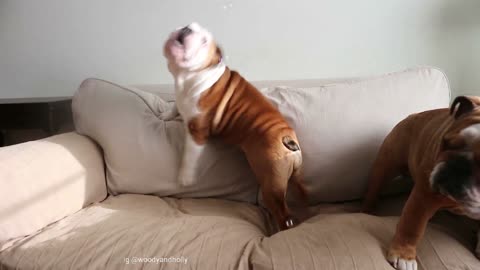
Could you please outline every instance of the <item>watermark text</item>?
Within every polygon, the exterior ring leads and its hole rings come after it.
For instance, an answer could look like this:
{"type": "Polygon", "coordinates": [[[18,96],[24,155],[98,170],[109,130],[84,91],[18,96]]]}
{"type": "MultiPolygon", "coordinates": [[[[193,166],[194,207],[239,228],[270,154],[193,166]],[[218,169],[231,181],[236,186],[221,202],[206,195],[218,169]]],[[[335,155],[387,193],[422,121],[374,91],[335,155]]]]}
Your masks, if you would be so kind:
{"type": "Polygon", "coordinates": [[[124,260],[125,264],[136,264],[153,263],[157,264],[164,263],[180,263],[187,264],[188,260],[189,259],[183,256],[179,257],[138,257],[134,256],[132,257],[125,257],[124,260]]]}

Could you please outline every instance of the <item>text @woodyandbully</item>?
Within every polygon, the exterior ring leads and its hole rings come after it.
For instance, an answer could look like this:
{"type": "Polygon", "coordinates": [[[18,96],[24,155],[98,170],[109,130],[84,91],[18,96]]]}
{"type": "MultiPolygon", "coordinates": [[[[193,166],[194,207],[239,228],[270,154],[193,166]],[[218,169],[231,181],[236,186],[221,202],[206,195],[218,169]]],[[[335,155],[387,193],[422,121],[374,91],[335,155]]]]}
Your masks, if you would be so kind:
{"type": "Polygon", "coordinates": [[[155,263],[155,264],[166,263],[180,263],[187,264],[188,260],[188,258],[182,256],[180,257],[128,257],[124,258],[125,265],[126,264],[155,263]]]}

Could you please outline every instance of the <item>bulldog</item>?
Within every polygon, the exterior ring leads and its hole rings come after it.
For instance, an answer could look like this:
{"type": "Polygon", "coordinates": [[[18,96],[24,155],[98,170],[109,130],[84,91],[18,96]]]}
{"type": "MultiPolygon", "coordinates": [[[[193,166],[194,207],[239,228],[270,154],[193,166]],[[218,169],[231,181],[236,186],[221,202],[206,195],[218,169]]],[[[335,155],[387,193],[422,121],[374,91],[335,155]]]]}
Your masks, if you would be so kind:
{"type": "Polygon", "coordinates": [[[173,32],[165,43],[164,54],[168,63],[168,69],[174,78],[175,84],[176,106],[160,117],[168,121],[180,114],[183,119],[186,132],[183,154],[178,174],[179,185],[185,186],[194,185],[197,166],[208,139],[216,136],[227,143],[239,146],[244,153],[259,183],[265,204],[282,230],[292,227],[296,222],[286,202],[286,191],[290,180],[305,198],[306,192],[302,182],[302,152],[295,133],[275,107],[253,86],[238,73],[229,69],[222,60],[222,52],[209,32],[195,22],[173,32]]]}
{"type": "MultiPolygon", "coordinates": [[[[382,185],[386,181],[402,174],[409,174],[414,182],[414,186],[404,207],[392,242],[387,255],[387,259],[396,269],[411,270],[417,269],[416,254],[416,247],[423,236],[429,219],[440,209],[447,209],[455,213],[465,215],[474,219],[480,219],[480,97],[459,96],[453,101],[451,108],[433,110],[411,115],[396,125],[383,142],[371,172],[369,185],[364,205],[364,211],[369,211],[375,203],[382,185]]],[[[477,257],[480,249],[477,239],[477,257]]]]}

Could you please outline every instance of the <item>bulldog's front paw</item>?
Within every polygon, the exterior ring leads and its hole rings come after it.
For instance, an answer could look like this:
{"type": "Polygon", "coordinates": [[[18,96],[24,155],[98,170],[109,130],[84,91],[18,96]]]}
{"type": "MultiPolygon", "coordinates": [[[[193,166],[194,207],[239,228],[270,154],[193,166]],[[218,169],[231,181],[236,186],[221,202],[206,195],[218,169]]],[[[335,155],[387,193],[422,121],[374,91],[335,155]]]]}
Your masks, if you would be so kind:
{"type": "Polygon", "coordinates": [[[192,185],[195,183],[195,179],[193,174],[190,173],[185,170],[180,170],[179,172],[178,179],[178,183],[183,187],[187,187],[192,185]]]}
{"type": "Polygon", "coordinates": [[[286,229],[287,228],[289,229],[294,227],[298,224],[292,219],[294,218],[288,218],[285,222],[286,229]]]}
{"type": "Polygon", "coordinates": [[[162,120],[165,121],[171,121],[175,119],[175,118],[179,116],[179,114],[177,110],[176,109],[172,109],[172,110],[162,112],[158,117],[162,120]]]}
{"type": "Polygon", "coordinates": [[[417,270],[417,263],[415,257],[416,257],[415,252],[407,249],[390,249],[387,256],[387,259],[389,262],[395,269],[400,270],[417,270]]]}

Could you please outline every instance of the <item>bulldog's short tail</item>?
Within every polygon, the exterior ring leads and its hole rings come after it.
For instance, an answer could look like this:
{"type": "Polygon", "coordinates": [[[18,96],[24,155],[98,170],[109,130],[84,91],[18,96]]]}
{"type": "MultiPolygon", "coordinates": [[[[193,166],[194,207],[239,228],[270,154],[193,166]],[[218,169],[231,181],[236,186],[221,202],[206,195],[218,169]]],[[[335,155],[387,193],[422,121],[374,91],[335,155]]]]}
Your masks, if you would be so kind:
{"type": "Polygon", "coordinates": [[[282,138],[282,142],[284,146],[288,149],[292,151],[296,151],[300,150],[300,148],[298,144],[294,139],[289,136],[285,136],[282,138]]]}

